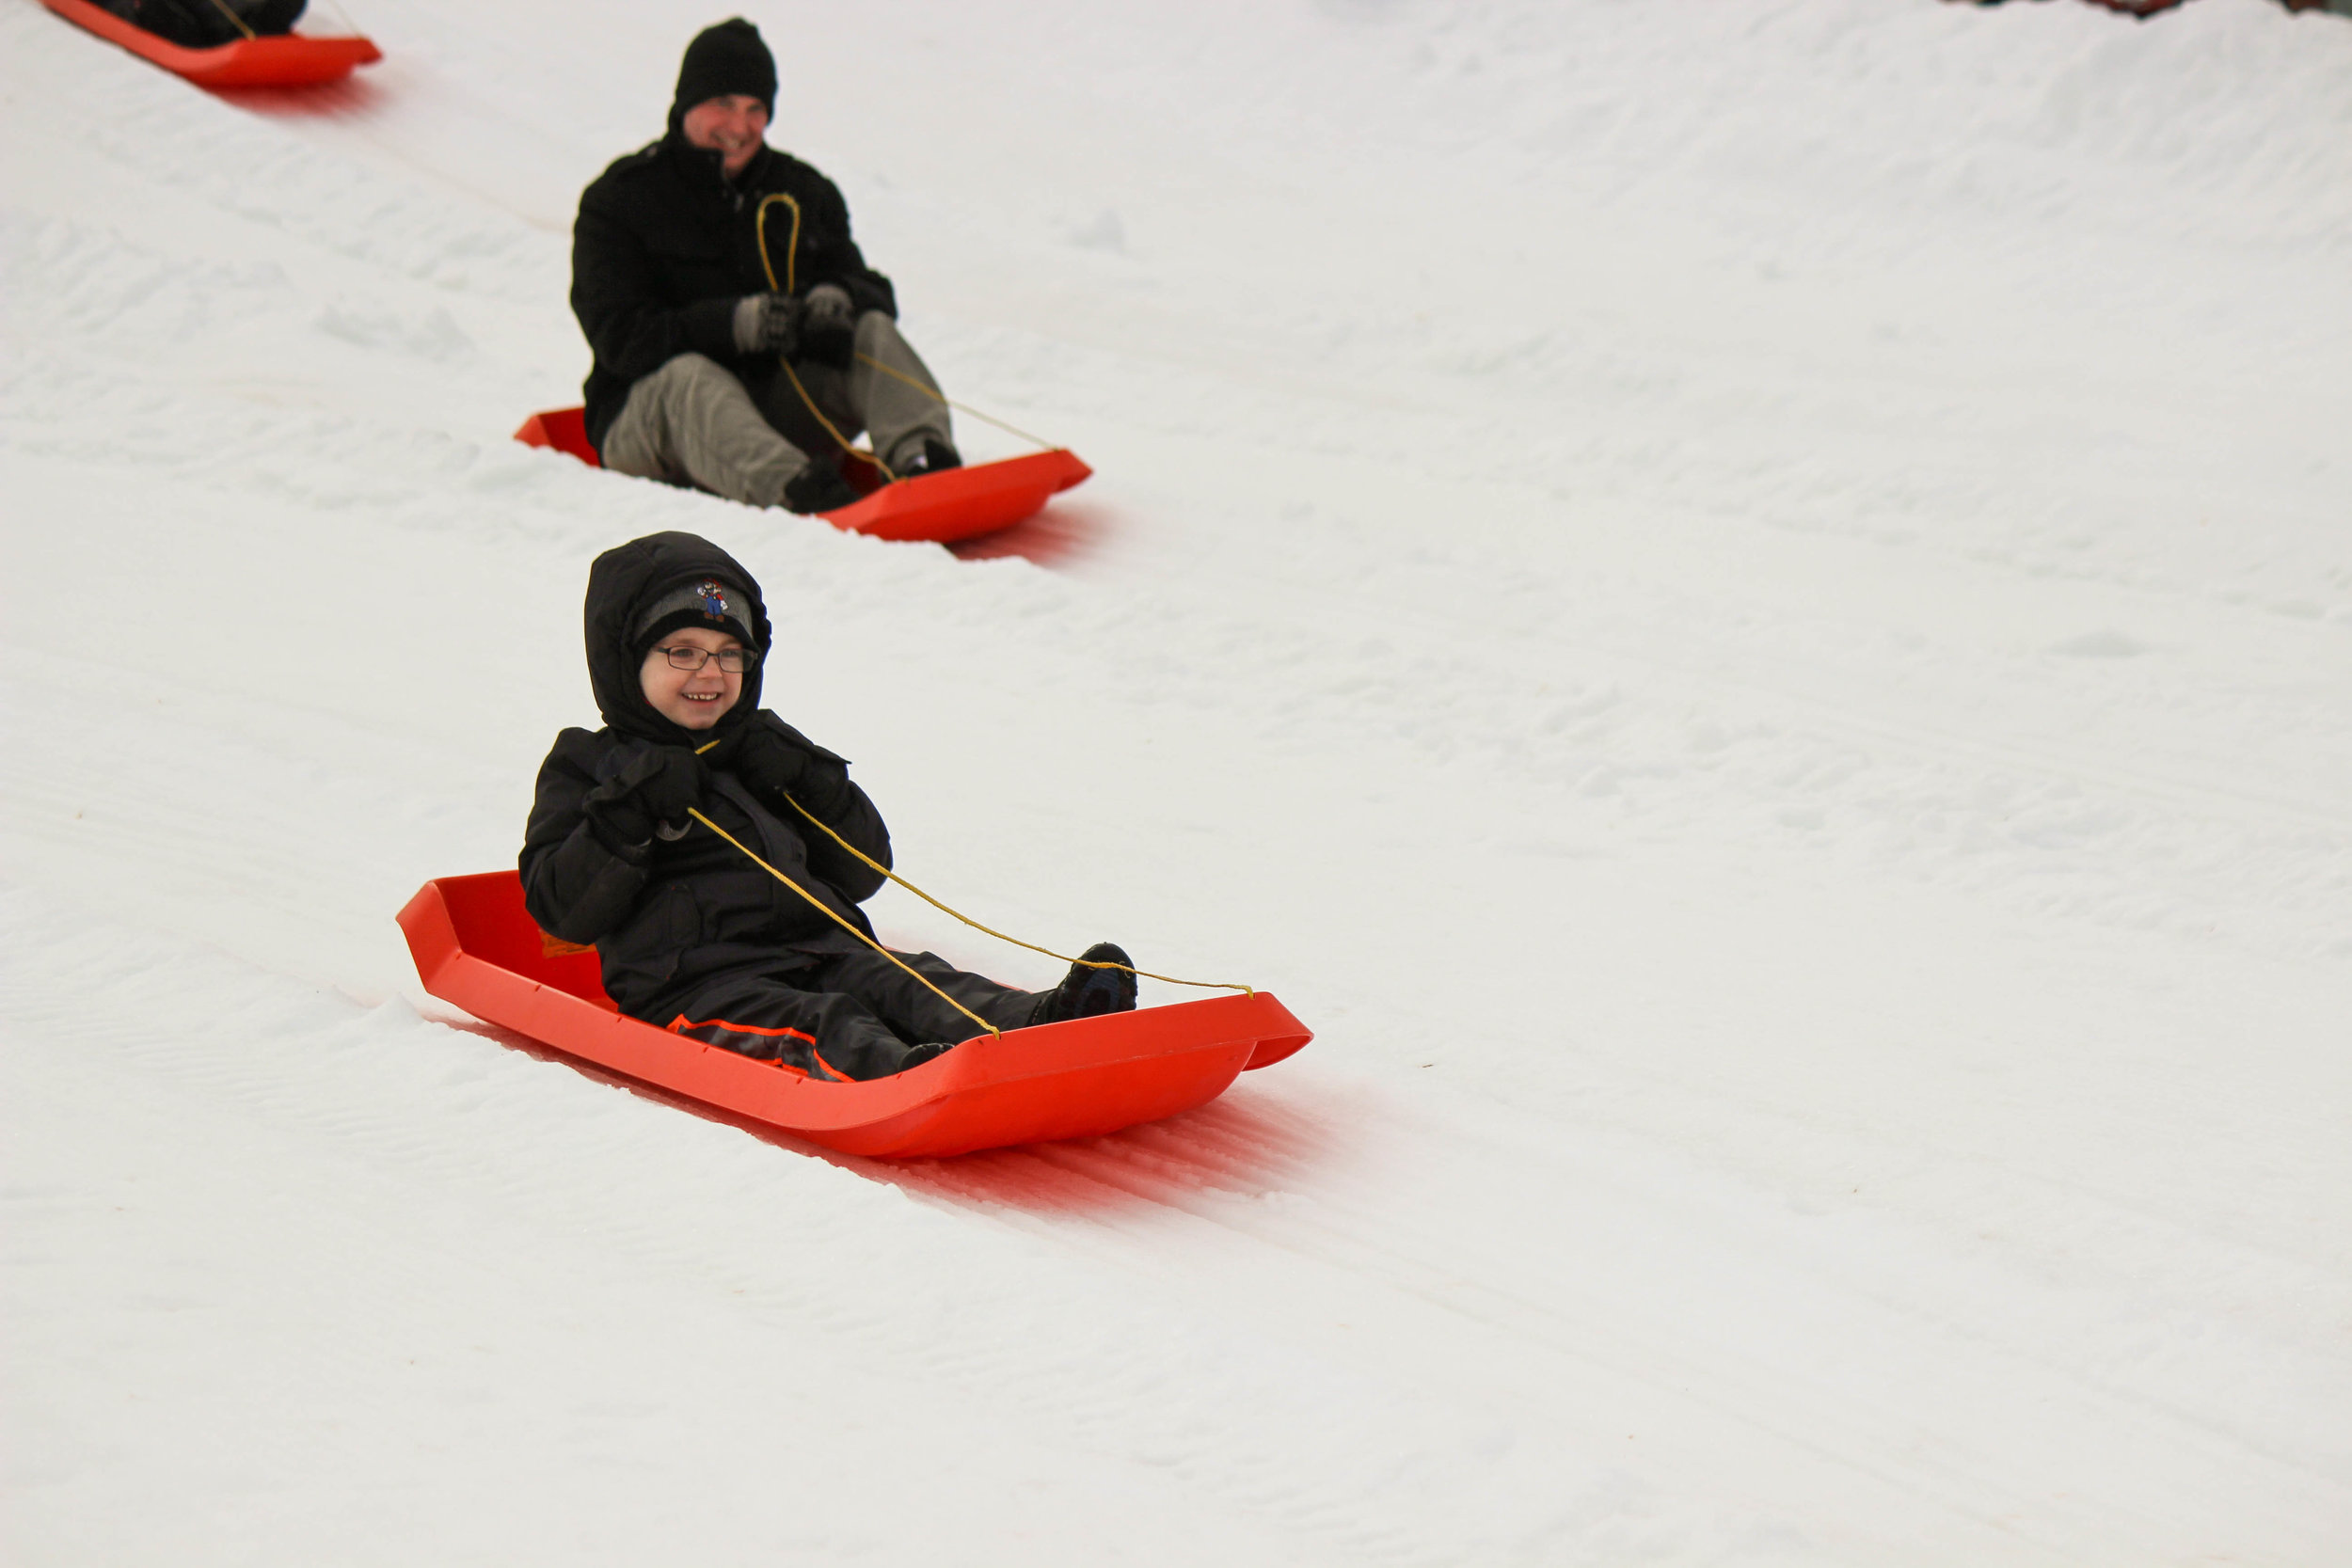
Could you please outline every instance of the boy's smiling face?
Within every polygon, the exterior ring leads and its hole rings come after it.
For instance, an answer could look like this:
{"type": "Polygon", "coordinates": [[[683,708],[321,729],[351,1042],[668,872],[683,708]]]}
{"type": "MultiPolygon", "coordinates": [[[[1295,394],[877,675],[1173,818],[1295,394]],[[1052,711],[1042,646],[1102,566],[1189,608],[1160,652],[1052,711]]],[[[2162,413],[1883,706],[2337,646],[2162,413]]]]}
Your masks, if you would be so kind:
{"type": "Polygon", "coordinates": [[[650,705],[663,717],[689,730],[706,730],[715,725],[741,696],[743,674],[724,671],[716,657],[707,658],[699,670],[679,669],[671,663],[667,651],[672,648],[693,648],[711,655],[743,646],[732,634],[696,626],[682,626],[663,635],[647,652],[641,667],[641,689],[650,705]]]}

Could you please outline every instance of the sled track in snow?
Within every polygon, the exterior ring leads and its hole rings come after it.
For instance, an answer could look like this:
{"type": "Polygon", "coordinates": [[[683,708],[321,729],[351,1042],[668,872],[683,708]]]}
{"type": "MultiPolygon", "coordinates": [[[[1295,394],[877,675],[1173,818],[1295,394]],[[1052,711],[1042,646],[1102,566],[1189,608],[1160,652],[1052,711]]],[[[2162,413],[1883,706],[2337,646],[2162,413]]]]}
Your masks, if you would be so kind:
{"type": "MultiPolygon", "coordinates": [[[[1245,1094],[1168,1123],[1101,1140],[902,1166],[838,1160],[866,1178],[989,1217],[988,1234],[1026,1237],[1020,1266],[1076,1280],[1107,1263],[1166,1289],[1181,1323],[1184,1271],[1198,1266],[1261,1281],[1268,1340],[1299,1348],[1362,1331],[1417,1348],[1424,1398],[1471,1386],[1526,1414],[1612,1405],[1638,1413],[1639,1441],[1778,1449],[1785,1481],[1877,1491],[1891,1508],[1933,1511],[1952,1536],[2024,1545],[1987,1498],[2029,1494],[2047,1457],[2027,1436],[1946,1432],[1891,1463],[1879,1452],[1883,1417],[1867,1375],[1841,1397],[1810,1367],[1780,1367],[1643,1316],[1661,1287],[1655,1261],[1571,1291],[1512,1289],[1511,1247],[1544,1247],[1563,1208],[1637,1235],[1704,1236],[1749,1253],[1742,1275],[1835,1320],[1850,1352],[1883,1340],[1938,1343],[1950,1370],[1931,1386],[1886,1369],[1930,1409],[1965,1407],[1968,1387],[2034,1386],[2044,1433],[2132,1430],[2140,1443],[2224,1470],[2294,1462],[2162,1402],[2109,1386],[2026,1341],[1976,1330],[1915,1292],[1889,1295],[1884,1279],[1847,1277],[1836,1253],[1772,1263],[1753,1255],[1797,1243],[1803,1221],[1773,1225],[1663,1162],[1626,1162],[1623,1137],[1597,1127],[1589,1153],[1534,1148],[1532,1127],[1509,1141],[1508,1164],[1539,1209],[1466,1228],[1443,1200],[1410,1214],[1332,1195],[1328,1167],[1363,1160],[1368,1138],[1412,1161],[1428,1133],[1374,1109],[1344,1133],[1327,1106],[1312,1116],[1245,1094]]],[[[19,891],[8,934],[14,974],[0,990],[0,1020],[23,1048],[73,1053],[93,1076],[199,1094],[269,1142],[295,1141],[337,1182],[411,1182],[572,1234],[637,1267],[726,1292],[749,1321],[857,1340],[979,1401],[1006,1401],[1104,1441],[1138,1442],[1190,1479],[1375,1561],[1444,1561],[1349,1496],[1296,1497],[1265,1483],[1276,1452],[1237,1455],[1133,1429],[1133,1412],[1175,1386],[1183,1347],[1133,1351],[1135,1379],[1104,1387],[1094,1371],[1065,1382],[1021,1350],[1020,1304],[998,1336],[931,1337],[866,1321],[854,1304],[778,1273],[775,1261],[873,1219],[872,1203],[793,1205],[786,1228],[743,1233],[742,1184],[803,1193],[830,1167],[453,1032],[177,944],[159,959],[154,939],[27,904],[19,891]],[[691,1129],[687,1141],[705,1153],[630,1203],[548,1180],[587,1147],[608,1163],[691,1129]],[[205,1022],[170,1023],[186,997],[202,998],[205,1022]],[[533,1114],[564,1080],[560,1115],[533,1114]]],[[[2114,1531],[2121,1520],[2060,1509],[2036,1531],[2036,1553],[2114,1531]]],[[[2177,1528],[2156,1510],[2130,1522],[2128,1534],[2177,1528]]]]}
{"type": "MultiPolygon", "coordinates": [[[[1791,1444],[1927,1507],[1991,1528],[2006,1528],[1998,1510],[1978,1510],[1968,1499],[2030,1490],[2039,1460],[2013,1432],[1979,1446],[1946,1440],[1892,1466],[1875,1450],[1880,1381],[1863,1376],[1847,1399],[1841,1442],[1821,1437],[1819,1370],[1776,1367],[1764,1360],[1698,1353],[1700,1342],[1626,1312],[1601,1279],[1566,1293],[1535,1293],[1493,1284],[1515,1272],[1508,1256],[1467,1254],[1447,1212],[1428,1212],[1401,1232],[1395,1211],[1337,1200],[1269,1202],[1313,1181],[1320,1158],[1364,1159],[1363,1144],[1398,1129],[1374,1124],[1343,1140],[1329,1120],[1220,1103],[1153,1127],[1102,1139],[875,1172],[941,1195],[1009,1226],[1091,1252],[1104,1229],[1163,1243],[1168,1212],[1220,1231],[1250,1251],[1272,1251],[1352,1282],[1408,1297],[1517,1348],[1501,1357],[1515,1376],[1540,1382],[1544,1361],[1570,1364],[1600,1381],[1628,1378],[1769,1442],[1791,1444]],[[1776,1418],[1776,1411],[1806,1410],[1803,1431],[1776,1418]]],[[[2298,1469],[2324,1488],[2342,1483],[2258,1434],[2109,1377],[2079,1349],[2046,1343],[2047,1322],[1986,1326],[1956,1314],[1932,1288],[1895,1275],[1853,1274],[1828,1254],[1788,1265],[1800,1278],[1789,1294],[1851,1316],[1856,1344],[1883,1335],[1862,1325],[1874,1317],[1908,1323],[1907,1338],[1940,1340],[1939,1361],[1954,1369],[1951,1390],[2034,1382],[2097,1429],[2162,1427],[2173,1442],[2222,1464],[2256,1459],[2298,1469]]],[[[1695,1192],[1646,1192],[1619,1185],[1610,1174],[1623,1130],[1593,1125],[1585,1130],[1609,1152],[1576,1161],[1534,1146],[1532,1127],[1495,1163],[1551,1202],[1661,1206],[1626,1235],[1714,1230],[1726,1244],[1804,1251],[1791,1234],[1734,1243],[1756,1218],[1737,1222],[1695,1192]]],[[[2169,1223],[2113,1196],[2116,1222],[2164,1231],[2169,1223]]],[[[2289,1259],[2278,1259],[2283,1291],[2315,1284],[2289,1259]]],[[[2105,1526],[2088,1515],[2074,1522],[2094,1539],[2105,1526]]]]}

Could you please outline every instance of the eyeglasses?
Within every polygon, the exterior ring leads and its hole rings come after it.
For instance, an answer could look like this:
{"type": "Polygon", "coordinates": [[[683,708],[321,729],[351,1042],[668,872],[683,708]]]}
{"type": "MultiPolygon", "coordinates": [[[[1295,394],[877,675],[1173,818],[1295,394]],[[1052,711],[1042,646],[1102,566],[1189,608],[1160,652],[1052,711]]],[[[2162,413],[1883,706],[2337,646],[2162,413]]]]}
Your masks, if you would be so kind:
{"type": "Polygon", "coordinates": [[[665,656],[671,667],[687,671],[700,671],[715,657],[723,673],[743,674],[756,666],[759,655],[755,651],[740,647],[720,650],[714,655],[711,651],[690,645],[671,645],[658,650],[665,656]]]}

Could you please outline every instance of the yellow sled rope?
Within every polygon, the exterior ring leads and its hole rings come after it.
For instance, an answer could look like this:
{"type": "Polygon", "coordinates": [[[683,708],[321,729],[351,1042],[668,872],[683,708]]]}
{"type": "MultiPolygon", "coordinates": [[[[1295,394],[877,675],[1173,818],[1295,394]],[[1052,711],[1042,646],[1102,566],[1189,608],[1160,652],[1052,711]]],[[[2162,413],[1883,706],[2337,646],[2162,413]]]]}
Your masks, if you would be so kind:
{"type": "MultiPolygon", "coordinates": [[[[1255,997],[1254,988],[1240,984],[1192,981],[1137,970],[1126,965],[1066,956],[993,929],[951,908],[855,847],[787,793],[786,800],[799,814],[859,862],[963,924],[1006,942],[1080,967],[1121,970],[1137,976],[1190,988],[1232,990],[1255,997]]],[[[755,864],[924,986],[992,1037],[1001,1037],[1002,1031],[961,1005],[836,911],[768,862],[697,808],[689,808],[689,816],[724,840],[755,864]]],[[[722,743],[714,739],[696,749],[699,756],[722,743]]]]}
{"type": "MultiPolygon", "coordinates": [[[[796,257],[802,221],[802,207],[790,194],[778,191],[763,197],[755,211],[755,239],[771,292],[792,294],[796,282],[796,257]],[[764,234],[769,208],[779,201],[789,207],[793,220],[788,239],[785,279],[779,284],[764,234]]],[[[870,368],[913,388],[939,403],[1014,435],[1047,451],[1062,450],[1057,445],[941,393],[937,389],[861,352],[855,357],[870,368]]],[[[810,413],[845,453],[874,466],[888,483],[898,478],[878,453],[858,448],[819,410],[787,358],[780,356],[780,366],[810,413]]]]}
{"type": "Polygon", "coordinates": [[[857,849],[789,795],[785,798],[801,815],[864,864],[965,925],[1006,942],[1075,965],[1100,969],[1118,969],[1143,977],[1196,989],[1226,989],[1255,996],[1254,988],[1241,984],[1191,981],[1140,971],[1126,965],[1066,956],[991,928],[953,909],[857,849]]]}
{"type": "Polygon", "coordinates": [[[689,807],[689,816],[706,826],[782,883],[945,1001],[992,1037],[1000,1038],[1002,1031],[961,1005],[863,930],[769,863],[699,810],[689,807]]]}

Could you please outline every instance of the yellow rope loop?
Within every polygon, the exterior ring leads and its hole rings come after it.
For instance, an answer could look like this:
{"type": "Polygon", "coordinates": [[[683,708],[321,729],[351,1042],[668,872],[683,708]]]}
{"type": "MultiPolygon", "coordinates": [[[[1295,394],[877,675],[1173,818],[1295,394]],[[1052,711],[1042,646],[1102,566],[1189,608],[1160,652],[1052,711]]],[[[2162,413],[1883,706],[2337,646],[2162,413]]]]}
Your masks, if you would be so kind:
{"type": "MultiPolygon", "coordinates": [[[[762,198],[755,211],[755,241],[771,292],[791,294],[795,290],[797,256],[803,212],[796,198],[785,192],[773,192],[762,198]],[[769,208],[779,201],[788,206],[792,215],[792,226],[787,243],[786,278],[779,284],[764,233],[769,208]]],[[[779,356],[780,366],[811,415],[847,455],[874,464],[888,483],[898,478],[879,453],[862,451],[844,436],[818,407],[786,356],[779,356]]]]}
{"type": "Polygon", "coordinates": [[[755,211],[755,238],[766,277],[771,292],[790,293],[796,273],[796,259],[803,211],[796,199],[787,193],[776,192],[763,197],[755,211]],[[787,256],[786,282],[779,284],[765,237],[765,226],[769,207],[782,201],[791,209],[792,226],[787,256]]]}
{"type": "Polygon", "coordinates": [[[962,924],[1004,942],[1069,963],[1095,969],[1118,969],[1143,977],[1195,989],[1217,989],[1236,990],[1254,997],[1254,988],[1239,984],[1192,981],[1136,970],[1128,965],[1071,957],[997,931],[951,908],[858,849],[787,793],[786,800],[806,819],[858,861],[962,924]]]}
{"type": "Polygon", "coordinates": [[[993,1037],[1001,1037],[1002,1031],[961,1005],[863,930],[769,863],[699,810],[689,807],[689,815],[726,841],[753,862],[930,990],[993,1037]]]}

